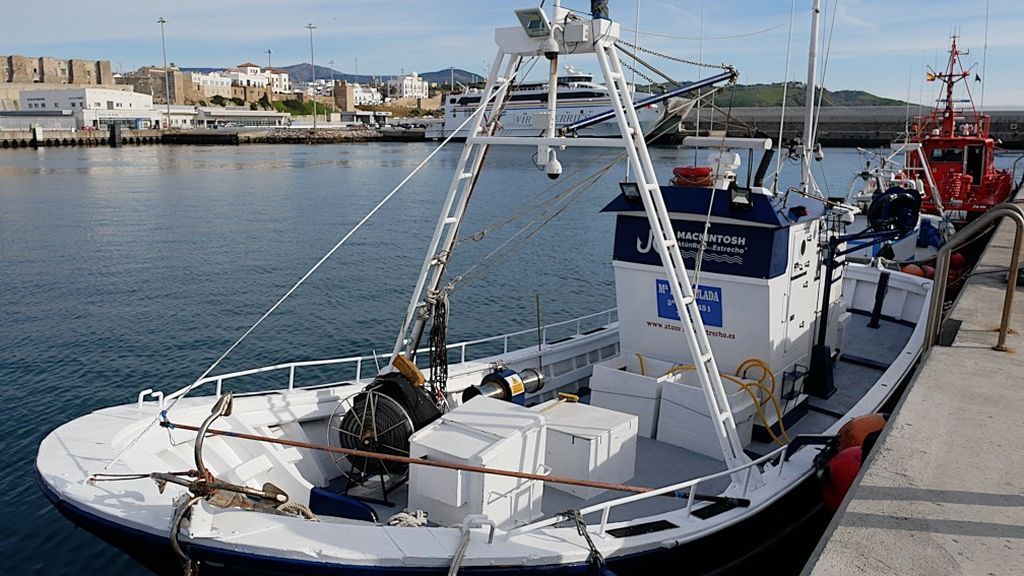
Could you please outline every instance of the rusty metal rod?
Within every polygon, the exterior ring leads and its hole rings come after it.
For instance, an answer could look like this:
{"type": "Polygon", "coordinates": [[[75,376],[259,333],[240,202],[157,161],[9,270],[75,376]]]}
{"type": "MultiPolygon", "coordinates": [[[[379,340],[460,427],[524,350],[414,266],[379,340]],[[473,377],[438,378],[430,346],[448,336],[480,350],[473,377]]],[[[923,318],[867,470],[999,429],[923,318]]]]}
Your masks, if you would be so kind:
{"type": "MultiPolygon", "coordinates": [[[[489,468],[465,464],[458,464],[413,457],[387,454],[360,450],[320,445],[311,443],[208,428],[207,434],[236,438],[300,448],[324,451],[348,456],[449,469],[511,477],[523,479],[640,494],[656,490],[651,488],[556,476],[548,476],[511,470],[489,468]]],[[[748,499],[696,493],[693,498],[704,501],[728,503],[743,507],[751,505],[748,499]]],[[[160,423],[162,427],[198,432],[200,427],[164,421],[160,423]]]]}

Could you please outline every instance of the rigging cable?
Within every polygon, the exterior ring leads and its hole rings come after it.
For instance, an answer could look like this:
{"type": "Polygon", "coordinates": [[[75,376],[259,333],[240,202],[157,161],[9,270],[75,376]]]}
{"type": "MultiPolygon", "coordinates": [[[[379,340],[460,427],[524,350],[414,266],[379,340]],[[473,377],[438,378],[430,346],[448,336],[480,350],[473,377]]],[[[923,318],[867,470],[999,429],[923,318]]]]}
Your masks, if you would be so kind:
{"type": "Polygon", "coordinates": [[[191,384],[172,400],[169,406],[164,409],[102,468],[104,472],[111,467],[147,433],[172,410],[178,401],[200,385],[207,376],[250,334],[273,312],[356,232],[386,204],[421,169],[461,130],[474,118],[485,110],[490,101],[498,93],[496,89],[486,101],[482,101],[476,111],[470,115],[447,137],[424,158],[413,170],[352,228],[317,262],[272,306],[251,326],[191,384]]]}
{"type": "MultiPolygon", "coordinates": [[[[776,145],[781,148],[784,135],[784,128],[787,105],[787,95],[789,80],[789,72],[791,57],[791,52],[796,0],[791,0],[791,8],[784,77],[782,99],[782,108],[781,113],[778,139],[776,145]]],[[[778,193],[778,181],[782,167],[782,153],[776,155],[776,166],[772,188],[773,193],[778,193]]]]}

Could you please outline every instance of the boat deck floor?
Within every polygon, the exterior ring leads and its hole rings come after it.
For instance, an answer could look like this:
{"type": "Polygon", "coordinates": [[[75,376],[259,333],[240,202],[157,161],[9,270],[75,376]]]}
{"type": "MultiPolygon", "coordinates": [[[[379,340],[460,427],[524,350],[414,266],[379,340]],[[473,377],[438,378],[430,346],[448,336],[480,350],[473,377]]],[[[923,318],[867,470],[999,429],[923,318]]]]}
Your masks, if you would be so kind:
{"type": "MultiPolygon", "coordinates": [[[[787,428],[790,437],[800,434],[820,434],[830,427],[862,398],[884,371],[902,351],[913,330],[912,326],[882,319],[878,328],[870,328],[868,316],[855,314],[847,326],[846,345],[835,367],[835,383],[837,391],[828,399],[812,398],[807,413],[787,428]]],[[[634,478],[625,484],[656,488],[715,473],[725,469],[723,461],[654,439],[638,437],[634,478]]],[[[589,499],[584,499],[560,490],[556,484],[546,484],[542,504],[544,516],[548,516],[618,498],[629,494],[608,491],[589,499]]],[[[610,521],[620,521],[667,512],[685,506],[685,499],[665,497],[642,500],[629,506],[612,509],[610,521]]],[[[402,485],[387,496],[392,506],[371,502],[382,522],[405,509],[408,501],[408,485],[402,485]]],[[[380,498],[379,484],[374,481],[363,487],[352,488],[348,494],[368,500],[380,498]]],[[[720,478],[702,485],[700,492],[718,494],[728,486],[728,478],[720,478]]],[[[776,444],[755,441],[746,446],[750,454],[765,454],[776,448],[776,444]]],[[[345,483],[336,479],[331,488],[343,489],[345,483]]]]}
{"type": "MultiPolygon", "coordinates": [[[[638,437],[635,473],[633,478],[623,484],[643,487],[656,488],[711,474],[725,469],[724,462],[674,445],[648,438],[638,437]]],[[[549,483],[544,486],[542,509],[545,517],[630,495],[626,492],[606,491],[589,499],[581,498],[559,489],[557,484],[549,483]]],[[[408,484],[403,485],[389,494],[387,499],[394,505],[390,506],[368,500],[380,498],[379,484],[371,482],[364,487],[350,488],[349,495],[365,498],[373,506],[382,522],[405,509],[408,501],[408,484]]],[[[685,500],[673,497],[645,499],[626,507],[614,508],[610,514],[610,521],[619,521],[648,516],[670,511],[685,506],[685,500]]],[[[728,477],[703,483],[700,492],[716,494],[728,487],[728,477]]],[[[344,488],[343,480],[339,486],[332,484],[333,488],[344,488]]]]}
{"type": "MultiPolygon", "coordinates": [[[[914,329],[908,324],[881,319],[878,328],[868,327],[870,318],[862,314],[854,314],[847,325],[843,349],[835,365],[834,374],[835,393],[828,398],[812,397],[809,401],[809,411],[786,429],[791,438],[798,434],[819,434],[825,431],[850,410],[878,380],[882,374],[902,352],[914,329]]],[[[775,444],[763,442],[752,442],[746,449],[753,454],[765,454],[775,448],[775,444]]]]}

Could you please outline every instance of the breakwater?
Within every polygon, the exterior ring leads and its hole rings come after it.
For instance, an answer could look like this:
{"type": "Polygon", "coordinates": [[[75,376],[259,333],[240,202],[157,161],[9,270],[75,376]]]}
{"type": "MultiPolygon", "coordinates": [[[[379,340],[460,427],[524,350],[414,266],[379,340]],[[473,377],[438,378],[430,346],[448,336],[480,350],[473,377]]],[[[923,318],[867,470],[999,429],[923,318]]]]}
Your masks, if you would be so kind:
{"type": "MultiPolygon", "coordinates": [[[[818,108],[817,141],[824,146],[837,147],[862,146],[884,146],[903,137],[909,126],[913,126],[915,116],[929,113],[929,109],[913,106],[835,106],[818,108]]],[[[733,135],[740,135],[754,128],[774,139],[778,139],[782,109],[774,107],[746,107],[729,109],[719,103],[720,111],[702,110],[701,115],[701,130],[728,128],[733,135]]],[[[1024,148],[1024,108],[1012,110],[985,110],[991,117],[990,135],[1006,148],[1019,149],[1024,148]]],[[[783,142],[801,136],[803,129],[802,109],[787,108],[783,128],[783,142]]],[[[692,111],[682,123],[683,130],[693,130],[697,114],[692,111]]]]}

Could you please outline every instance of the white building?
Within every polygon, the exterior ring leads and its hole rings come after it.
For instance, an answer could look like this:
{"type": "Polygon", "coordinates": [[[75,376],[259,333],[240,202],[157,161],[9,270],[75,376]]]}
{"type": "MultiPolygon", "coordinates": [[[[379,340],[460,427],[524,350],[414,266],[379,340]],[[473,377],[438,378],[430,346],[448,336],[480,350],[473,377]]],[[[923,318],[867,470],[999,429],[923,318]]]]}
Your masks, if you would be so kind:
{"type": "Polygon", "coordinates": [[[377,87],[365,86],[358,84],[353,84],[353,88],[354,102],[356,106],[365,105],[375,105],[383,103],[383,98],[377,87]]]}
{"type": "Polygon", "coordinates": [[[106,88],[86,88],[77,89],[23,90],[20,94],[19,106],[22,111],[61,110],[69,110],[75,118],[76,128],[101,128],[111,124],[121,124],[131,128],[141,129],[162,126],[164,114],[154,109],[152,96],[129,91],[106,88]]]}
{"type": "Polygon", "coordinates": [[[291,91],[291,84],[288,73],[284,70],[269,68],[264,68],[252,63],[243,63],[236,67],[225,70],[222,75],[229,78],[232,84],[236,86],[256,87],[260,88],[269,87],[275,93],[287,93],[291,91]]]}
{"type": "Polygon", "coordinates": [[[316,95],[327,96],[333,95],[333,87],[331,79],[318,79],[314,82],[296,82],[294,85],[296,93],[303,93],[310,96],[316,95]]]}
{"type": "Polygon", "coordinates": [[[429,82],[419,77],[416,72],[411,73],[413,74],[400,76],[392,79],[387,82],[392,95],[397,98],[429,98],[429,82]]]}
{"type": "Polygon", "coordinates": [[[269,74],[271,87],[274,93],[287,93],[291,92],[291,84],[288,72],[284,70],[269,68],[265,70],[269,74]]]}
{"type": "Polygon", "coordinates": [[[218,95],[227,98],[232,96],[231,88],[232,84],[232,80],[229,76],[222,75],[218,72],[205,73],[191,72],[190,75],[192,81],[205,98],[211,98],[218,95]]]}
{"type": "Polygon", "coordinates": [[[283,127],[289,124],[291,116],[287,113],[273,111],[253,110],[246,107],[199,107],[195,122],[196,126],[210,128],[270,127],[283,127]]]}
{"type": "Polygon", "coordinates": [[[232,84],[237,86],[256,87],[267,87],[270,83],[269,75],[264,73],[261,67],[255,64],[249,63],[244,63],[233,68],[225,69],[224,74],[232,80],[232,84]]]}

